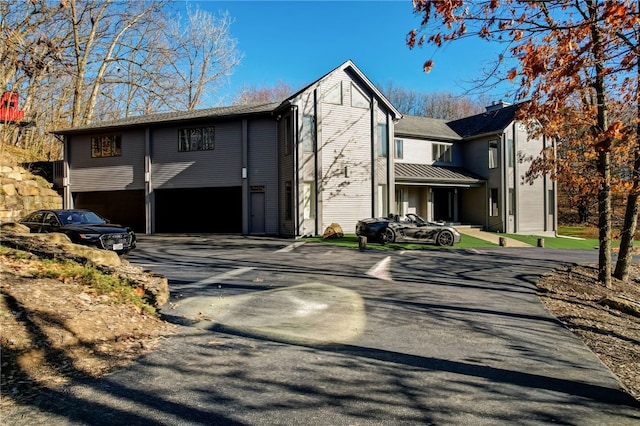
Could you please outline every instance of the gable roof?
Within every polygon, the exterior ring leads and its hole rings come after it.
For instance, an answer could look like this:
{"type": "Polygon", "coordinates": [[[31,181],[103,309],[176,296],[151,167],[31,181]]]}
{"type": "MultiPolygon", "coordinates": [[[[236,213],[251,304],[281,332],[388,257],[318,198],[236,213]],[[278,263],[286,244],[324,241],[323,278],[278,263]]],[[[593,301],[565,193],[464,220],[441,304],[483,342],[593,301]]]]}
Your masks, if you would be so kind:
{"type": "Polygon", "coordinates": [[[281,103],[272,103],[248,105],[241,105],[211,108],[196,110],[161,113],[129,117],[110,121],[98,122],[70,128],[52,131],[52,133],[62,135],[75,133],[90,130],[105,130],[123,127],[132,127],[163,123],[164,124],[194,120],[216,118],[229,118],[238,116],[266,114],[271,114],[281,103]]]}
{"type": "Polygon", "coordinates": [[[362,84],[366,85],[374,95],[392,114],[395,119],[399,119],[403,116],[376,87],[357,67],[350,59],[321,77],[312,83],[304,87],[281,102],[249,105],[239,105],[219,107],[188,111],[182,111],[152,114],[124,118],[110,121],[98,122],[65,129],[55,130],[51,133],[62,135],[82,132],[88,130],[100,131],[123,127],[132,127],[163,123],[164,124],[214,118],[230,118],[240,116],[259,114],[273,114],[281,108],[287,107],[293,99],[313,86],[318,84],[333,73],[339,70],[348,71],[354,74],[362,84]]]}
{"type": "Polygon", "coordinates": [[[414,137],[441,140],[462,140],[461,136],[459,135],[448,126],[446,120],[430,118],[421,116],[405,115],[394,127],[395,136],[414,137]]]}
{"type": "Polygon", "coordinates": [[[402,118],[402,114],[400,112],[365,75],[353,62],[352,60],[347,60],[342,64],[322,76],[313,82],[304,87],[292,95],[282,102],[282,105],[285,105],[302,93],[315,86],[316,86],[326,79],[332,74],[339,70],[352,72],[358,79],[362,83],[367,86],[379,101],[381,101],[392,114],[396,120],[402,118]]]}
{"type": "Polygon", "coordinates": [[[499,107],[494,109],[490,108],[486,112],[472,116],[456,120],[450,121],[446,124],[462,138],[467,138],[476,137],[489,134],[498,133],[502,133],[507,126],[514,121],[515,115],[521,104],[507,105],[509,106],[499,107]]]}

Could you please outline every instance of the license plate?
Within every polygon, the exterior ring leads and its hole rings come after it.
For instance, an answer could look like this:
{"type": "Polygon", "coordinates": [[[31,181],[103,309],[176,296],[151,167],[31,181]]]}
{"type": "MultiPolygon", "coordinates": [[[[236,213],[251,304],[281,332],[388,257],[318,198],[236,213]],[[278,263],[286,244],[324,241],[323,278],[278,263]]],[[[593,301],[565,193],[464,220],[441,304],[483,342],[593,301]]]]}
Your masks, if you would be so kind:
{"type": "Polygon", "coordinates": [[[124,246],[123,247],[123,243],[116,243],[114,244],[113,245],[113,250],[123,250],[124,246]]]}

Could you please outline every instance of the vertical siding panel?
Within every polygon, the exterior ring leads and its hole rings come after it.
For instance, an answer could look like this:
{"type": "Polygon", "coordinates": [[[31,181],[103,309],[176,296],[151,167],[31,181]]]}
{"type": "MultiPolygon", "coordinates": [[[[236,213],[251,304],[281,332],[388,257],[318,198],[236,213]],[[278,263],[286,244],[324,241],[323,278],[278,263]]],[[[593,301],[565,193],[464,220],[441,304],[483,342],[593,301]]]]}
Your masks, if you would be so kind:
{"type": "Polygon", "coordinates": [[[531,159],[537,157],[540,153],[543,147],[543,142],[542,138],[529,140],[525,131],[521,130],[517,130],[514,140],[514,149],[516,153],[516,159],[515,163],[517,175],[515,177],[517,186],[517,213],[518,233],[545,230],[545,211],[546,194],[545,177],[539,177],[531,184],[523,182],[522,178],[531,165],[531,159]]]}
{"type": "Polygon", "coordinates": [[[154,130],[152,137],[153,150],[152,155],[152,180],[154,188],[159,189],[241,186],[242,150],[242,120],[233,122],[210,124],[203,124],[199,126],[207,126],[211,125],[215,127],[215,150],[178,152],[178,127],[162,128],[154,130]]]}
{"type": "MultiPolygon", "coordinates": [[[[285,145],[286,141],[286,133],[284,127],[286,121],[285,117],[292,114],[289,111],[279,116],[277,124],[278,158],[279,158],[278,173],[279,186],[278,191],[278,195],[279,221],[278,226],[280,234],[286,236],[295,236],[297,232],[295,217],[296,212],[293,210],[291,218],[287,218],[286,214],[287,200],[288,195],[285,190],[286,183],[290,181],[292,191],[295,191],[295,184],[294,165],[295,161],[294,152],[286,153],[285,145]]],[[[295,198],[291,201],[295,204],[295,198]]]]}
{"type": "Polygon", "coordinates": [[[136,190],[144,189],[144,130],[132,130],[126,131],[119,130],[112,132],[99,132],[72,136],[69,148],[69,155],[72,160],[69,176],[70,189],[73,192],[136,190]],[[121,135],[122,155],[117,157],[91,158],[91,136],[112,135],[121,135]]]}
{"type": "Polygon", "coordinates": [[[322,106],[323,114],[321,118],[322,134],[319,144],[321,148],[321,158],[320,183],[322,203],[322,216],[321,231],[334,222],[340,224],[345,232],[352,232],[358,219],[369,216],[371,208],[371,114],[370,109],[351,107],[352,80],[343,72],[337,72],[321,85],[321,90],[329,90],[338,83],[342,83],[342,106],[325,102],[322,106]]]}
{"type": "Polygon", "coordinates": [[[264,187],[265,199],[265,232],[268,234],[275,234],[279,233],[278,224],[278,171],[277,146],[276,142],[277,132],[277,125],[275,121],[271,120],[254,120],[248,122],[248,168],[249,190],[251,193],[251,186],[259,186],[264,187]]]}

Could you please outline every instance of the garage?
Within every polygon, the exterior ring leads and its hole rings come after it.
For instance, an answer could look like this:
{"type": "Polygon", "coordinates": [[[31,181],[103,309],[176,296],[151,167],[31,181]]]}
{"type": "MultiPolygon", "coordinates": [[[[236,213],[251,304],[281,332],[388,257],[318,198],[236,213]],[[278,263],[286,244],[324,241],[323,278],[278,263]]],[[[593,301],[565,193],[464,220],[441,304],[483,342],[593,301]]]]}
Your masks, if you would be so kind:
{"type": "Polygon", "coordinates": [[[137,233],[144,233],[145,229],[145,199],[143,190],[129,190],[125,191],[111,191],[79,192],[73,193],[73,204],[75,208],[85,209],[93,211],[108,219],[111,222],[131,227],[137,233]]]}
{"type": "Polygon", "coordinates": [[[154,191],[155,197],[155,233],[242,233],[242,187],[215,187],[208,188],[158,189],[154,191]]]}

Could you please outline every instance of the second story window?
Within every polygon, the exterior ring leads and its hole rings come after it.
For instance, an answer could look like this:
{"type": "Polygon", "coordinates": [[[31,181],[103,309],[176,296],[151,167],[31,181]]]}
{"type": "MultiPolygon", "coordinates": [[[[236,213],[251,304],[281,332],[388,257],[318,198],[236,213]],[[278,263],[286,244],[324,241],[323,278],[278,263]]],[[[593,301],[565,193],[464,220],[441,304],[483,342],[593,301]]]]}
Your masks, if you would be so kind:
{"type": "Polygon", "coordinates": [[[315,120],[313,115],[308,115],[304,114],[302,119],[301,140],[302,147],[304,152],[314,152],[315,142],[315,120]]]}
{"type": "Polygon", "coordinates": [[[452,163],[452,146],[449,144],[444,144],[434,143],[432,146],[433,161],[438,162],[452,163]]]}
{"type": "Polygon", "coordinates": [[[498,141],[494,140],[490,141],[489,140],[488,162],[488,166],[491,170],[498,167],[498,141]]]}
{"type": "Polygon", "coordinates": [[[91,158],[112,157],[121,156],[121,135],[104,135],[106,136],[91,137],[91,158]]]}
{"type": "Polygon", "coordinates": [[[395,139],[394,143],[395,145],[395,158],[398,159],[403,159],[403,140],[401,139],[395,139]]]}
{"type": "Polygon", "coordinates": [[[292,120],[290,115],[287,115],[282,121],[284,127],[283,129],[285,141],[284,139],[285,146],[284,147],[285,151],[285,155],[290,155],[293,150],[293,137],[292,120]]]}
{"type": "Polygon", "coordinates": [[[187,128],[179,130],[179,151],[183,152],[188,151],[192,151],[211,150],[215,149],[215,127],[198,127],[196,128],[187,128]]]}
{"type": "Polygon", "coordinates": [[[388,157],[388,152],[387,125],[384,123],[379,123],[377,127],[378,151],[378,157],[388,157]]]}

